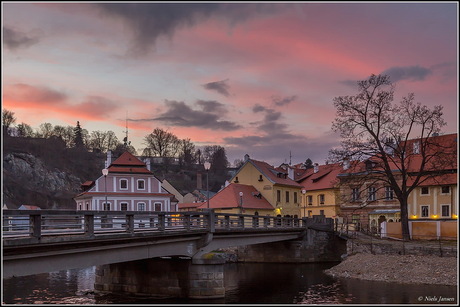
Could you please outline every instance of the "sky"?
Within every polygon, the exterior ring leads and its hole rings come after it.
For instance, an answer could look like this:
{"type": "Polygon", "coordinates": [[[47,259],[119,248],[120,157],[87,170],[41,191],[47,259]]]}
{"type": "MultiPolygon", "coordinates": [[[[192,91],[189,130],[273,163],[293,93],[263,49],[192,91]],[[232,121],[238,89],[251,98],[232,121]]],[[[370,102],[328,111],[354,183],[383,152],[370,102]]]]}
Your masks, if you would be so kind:
{"type": "Polygon", "coordinates": [[[88,131],[113,131],[121,142],[128,125],[128,137],[139,154],[145,146],[144,138],[156,128],[167,130],[181,139],[190,139],[196,146],[217,145],[225,147],[230,164],[248,154],[251,158],[275,165],[304,162],[308,157],[315,163],[325,164],[329,150],[340,145],[340,137],[330,129],[337,112],[333,105],[334,97],[357,94],[357,81],[364,80],[373,74],[387,74],[396,86],[395,101],[399,101],[410,93],[414,93],[416,101],[431,108],[442,105],[446,124],[443,133],[456,133],[458,128],[458,2],[405,2],[396,3],[374,2],[266,2],[242,3],[220,2],[163,3],[103,2],[2,2],[2,108],[15,112],[16,124],[23,122],[35,128],[46,122],[56,125],[75,126],[77,121],[88,131]]]}

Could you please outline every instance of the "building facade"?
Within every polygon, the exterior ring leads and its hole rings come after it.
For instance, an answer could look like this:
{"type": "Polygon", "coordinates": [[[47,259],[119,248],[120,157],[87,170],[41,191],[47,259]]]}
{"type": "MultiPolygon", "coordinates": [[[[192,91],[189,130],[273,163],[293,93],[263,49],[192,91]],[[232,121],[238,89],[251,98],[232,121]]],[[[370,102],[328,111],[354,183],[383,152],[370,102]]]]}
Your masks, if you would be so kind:
{"type": "Polygon", "coordinates": [[[119,158],[112,162],[110,153],[106,164],[108,173],[91,182],[85,182],[84,186],[88,189],[81,193],[74,198],[77,210],[116,211],[177,211],[177,201],[174,196],[162,187],[160,180],[156,178],[150,169],[150,165],[143,162],[130,153],[125,151],[119,158]]]}

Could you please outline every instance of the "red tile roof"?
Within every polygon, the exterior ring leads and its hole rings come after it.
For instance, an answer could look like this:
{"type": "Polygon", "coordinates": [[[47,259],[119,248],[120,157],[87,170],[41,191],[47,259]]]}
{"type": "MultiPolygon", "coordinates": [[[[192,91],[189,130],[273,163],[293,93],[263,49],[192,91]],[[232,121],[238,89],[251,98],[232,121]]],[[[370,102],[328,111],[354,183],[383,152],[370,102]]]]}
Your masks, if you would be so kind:
{"type": "Polygon", "coordinates": [[[153,173],[147,169],[146,164],[130,153],[125,151],[122,155],[113,162],[111,164],[108,168],[110,173],[127,173],[148,174],[153,173]]]}
{"type": "Polygon", "coordinates": [[[337,177],[338,174],[344,170],[341,164],[336,163],[336,164],[319,165],[317,174],[314,172],[314,168],[308,168],[307,171],[298,181],[307,191],[329,189],[334,188],[339,181],[337,177]]]}
{"type": "MultiPolygon", "coordinates": [[[[243,192],[242,207],[246,209],[259,209],[274,210],[273,206],[252,186],[250,185],[231,183],[226,187],[210,198],[209,203],[210,208],[214,209],[231,208],[239,208],[241,201],[239,194],[241,192],[243,192]]],[[[203,202],[199,208],[202,209],[207,208],[207,202],[203,202]]]]}
{"type": "Polygon", "coordinates": [[[264,162],[251,159],[247,161],[253,165],[266,177],[273,183],[276,184],[296,187],[301,188],[302,186],[293,180],[287,177],[288,173],[281,168],[276,168],[272,166],[265,162],[264,162]]]}

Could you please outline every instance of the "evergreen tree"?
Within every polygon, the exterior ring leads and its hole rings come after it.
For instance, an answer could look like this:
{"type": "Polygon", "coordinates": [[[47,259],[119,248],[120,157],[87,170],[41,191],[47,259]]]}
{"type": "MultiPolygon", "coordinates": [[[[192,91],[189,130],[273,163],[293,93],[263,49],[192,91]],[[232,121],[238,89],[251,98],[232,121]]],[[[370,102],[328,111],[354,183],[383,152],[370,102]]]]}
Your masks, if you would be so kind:
{"type": "Polygon", "coordinates": [[[84,146],[83,137],[82,133],[82,129],[80,126],[79,120],[78,122],[77,120],[77,125],[74,129],[74,147],[79,148],[85,147],[84,146]]]}

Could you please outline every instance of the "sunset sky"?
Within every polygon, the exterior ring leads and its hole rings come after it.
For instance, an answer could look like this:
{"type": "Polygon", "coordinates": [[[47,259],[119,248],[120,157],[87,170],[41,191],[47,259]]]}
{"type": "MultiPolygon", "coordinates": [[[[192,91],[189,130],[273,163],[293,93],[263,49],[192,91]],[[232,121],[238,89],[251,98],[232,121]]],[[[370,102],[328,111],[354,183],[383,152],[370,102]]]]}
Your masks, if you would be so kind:
{"type": "Polygon", "coordinates": [[[252,158],[276,165],[289,161],[291,151],[293,164],[303,162],[308,158],[321,164],[325,162],[329,150],[339,144],[339,137],[330,130],[335,114],[333,97],[357,94],[356,81],[365,79],[372,74],[386,73],[396,85],[396,101],[413,92],[417,101],[428,106],[442,105],[446,122],[445,133],[457,133],[458,93],[458,6],[457,2],[359,3],[300,3],[227,3],[223,2],[187,3],[86,3],[2,2],[3,50],[2,69],[3,107],[15,113],[17,124],[24,122],[35,128],[46,122],[56,125],[75,126],[77,121],[88,131],[114,131],[121,142],[128,117],[129,139],[140,154],[144,146],[143,139],[157,127],[166,129],[182,139],[189,138],[196,146],[213,145],[225,146],[230,163],[248,153],[252,158]]]}

